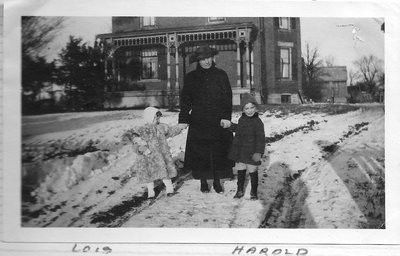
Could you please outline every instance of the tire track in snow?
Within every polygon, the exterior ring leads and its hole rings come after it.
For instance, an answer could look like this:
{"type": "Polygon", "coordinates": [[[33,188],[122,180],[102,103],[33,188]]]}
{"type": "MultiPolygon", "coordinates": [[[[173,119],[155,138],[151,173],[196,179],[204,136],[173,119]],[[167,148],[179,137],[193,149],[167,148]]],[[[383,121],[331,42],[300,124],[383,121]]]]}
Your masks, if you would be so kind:
{"type": "MultiPolygon", "coordinates": [[[[306,185],[300,180],[297,179],[301,177],[301,173],[307,169],[303,169],[298,175],[286,177],[284,183],[275,195],[275,199],[266,213],[265,217],[260,226],[260,228],[295,228],[299,226],[302,220],[304,214],[301,212],[307,196],[307,190],[302,188],[306,185]]],[[[335,142],[326,145],[322,144],[320,150],[324,152],[323,159],[318,160],[321,162],[333,155],[337,150],[351,138],[358,135],[364,131],[368,130],[369,123],[363,122],[348,127],[348,131],[344,133],[344,135],[335,142]]],[[[375,184],[375,180],[370,177],[374,175],[375,170],[366,159],[361,157],[362,163],[367,167],[367,171],[360,162],[354,159],[354,160],[365,175],[368,180],[373,184],[375,184]]],[[[299,129],[293,129],[294,132],[290,132],[286,134],[292,134],[301,130],[299,129]]],[[[278,136],[279,140],[285,138],[285,136],[278,136]]],[[[312,133],[307,135],[312,137],[312,133]]]]}

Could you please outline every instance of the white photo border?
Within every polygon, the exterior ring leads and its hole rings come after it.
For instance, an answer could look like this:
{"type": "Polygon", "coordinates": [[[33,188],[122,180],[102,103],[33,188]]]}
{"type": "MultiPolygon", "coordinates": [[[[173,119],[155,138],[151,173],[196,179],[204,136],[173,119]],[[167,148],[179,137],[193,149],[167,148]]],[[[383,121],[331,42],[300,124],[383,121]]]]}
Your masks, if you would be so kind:
{"type": "Polygon", "coordinates": [[[273,1],[225,1],[221,0],[185,1],[174,0],[170,1],[102,0],[51,0],[47,1],[10,1],[5,3],[4,14],[4,64],[3,113],[4,117],[3,136],[3,189],[3,242],[35,242],[55,243],[59,242],[114,243],[131,243],[135,244],[156,243],[192,243],[197,244],[256,243],[305,244],[335,244],[339,245],[354,244],[365,245],[372,244],[389,245],[399,244],[400,236],[399,208],[400,204],[399,188],[397,184],[400,179],[399,162],[395,154],[399,149],[399,115],[396,104],[400,95],[400,83],[398,68],[400,61],[399,43],[400,5],[395,3],[379,1],[371,2],[359,2],[273,1]],[[322,17],[383,17],[385,21],[385,63],[387,87],[385,93],[385,117],[386,201],[386,229],[361,230],[343,229],[251,229],[167,228],[27,228],[21,227],[20,209],[21,187],[20,170],[21,123],[20,86],[21,48],[20,23],[21,17],[26,15],[53,16],[177,16],[257,16],[322,17]]]}

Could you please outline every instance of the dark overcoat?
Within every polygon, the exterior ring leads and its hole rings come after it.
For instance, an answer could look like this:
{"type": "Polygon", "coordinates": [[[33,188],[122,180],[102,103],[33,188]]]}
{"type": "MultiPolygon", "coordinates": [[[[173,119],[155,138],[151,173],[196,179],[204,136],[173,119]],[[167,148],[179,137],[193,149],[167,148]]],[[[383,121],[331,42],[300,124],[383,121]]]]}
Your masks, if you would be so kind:
{"type": "Polygon", "coordinates": [[[264,154],[265,146],[265,138],[264,125],[260,118],[258,117],[258,113],[256,113],[251,117],[249,117],[243,113],[239,119],[237,125],[232,125],[232,128],[235,132],[235,136],[228,157],[236,162],[254,165],[260,165],[260,162],[255,162],[252,158],[253,153],[259,153],[264,154]]]}
{"type": "Polygon", "coordinates": [[[232,178],[232,168],[235,163],[227,158],[228,151],[231,145],[233,137],[232,132],[219,126],[221,119],[231,120],[232,110],[232,90],[226,72],[215,67],[214,62],[211,68],[203,69],[199,64],[196,69],[186,75],[184,85],[180,97],[180,106],[179,123],[185,123],[189,125],[185,154],[185,168],[192,171],[192,176],[197,179],[232,178]]]}

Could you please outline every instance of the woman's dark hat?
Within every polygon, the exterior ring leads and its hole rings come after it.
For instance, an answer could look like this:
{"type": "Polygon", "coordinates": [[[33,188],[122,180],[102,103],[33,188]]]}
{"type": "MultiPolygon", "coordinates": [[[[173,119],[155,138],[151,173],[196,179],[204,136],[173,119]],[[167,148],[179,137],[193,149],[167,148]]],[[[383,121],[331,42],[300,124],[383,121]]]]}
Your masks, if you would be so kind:
{"type": "Polygon", "coordinates": [[[195,51],[190,57],[190,63],[196,62],[200,60],[215,56],[216,54],[217,56],[218,52],[215,48],[212,48],[208,46],[199,46],[195,51]]]}

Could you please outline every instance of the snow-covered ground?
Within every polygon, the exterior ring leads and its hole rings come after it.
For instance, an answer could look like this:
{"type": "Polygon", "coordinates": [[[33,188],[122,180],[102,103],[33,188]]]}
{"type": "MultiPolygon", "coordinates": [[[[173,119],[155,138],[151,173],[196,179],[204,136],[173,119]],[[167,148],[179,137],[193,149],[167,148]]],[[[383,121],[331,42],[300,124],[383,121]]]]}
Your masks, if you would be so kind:
{"type": "MultiPolygon", "coordinates": [[[[268,141],[263,162],[259,169],[259,201],[249,200],[249,185],[244,199],[233,199],[236,187],[236,179],[224,181],[225,194],[210,193],[204,194],[199,191],[199,181],[193,180],[190,174],[180,171],[179,177],[174,180],[176,192],[172,197],[167,197],[161,185],[157,187],[157,198],[147,201],[145,187],[127,173],[136,157],[129,145],[123,146],[120,137],[128,129],[141,123],[141,110],[59,114],[23,117],[23,207],[22,220],[23,226],[88,227],[92,226],[165,227],[203,227],[284,228],[288,227],[321,228],[382,228],[385,222],[384,129],[384,106],[366,106],[358,110],[344,113],[345,105],[325,105],[321,107],[313,106],[297,111],[288,112],[265,106],[261,117],[264,123],[266,136],[268,141]]],[[[182,165],[187,129],[180,134],[168,140],[178,168],[182,165]]],[[[173,125],[177,123],[178,112],[163,111],[162,122],[173,125]]],[[[233,121],[239,119],[240,113],[234,112],[233,121]]]]}

